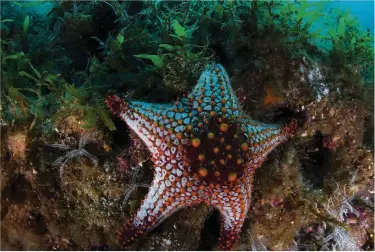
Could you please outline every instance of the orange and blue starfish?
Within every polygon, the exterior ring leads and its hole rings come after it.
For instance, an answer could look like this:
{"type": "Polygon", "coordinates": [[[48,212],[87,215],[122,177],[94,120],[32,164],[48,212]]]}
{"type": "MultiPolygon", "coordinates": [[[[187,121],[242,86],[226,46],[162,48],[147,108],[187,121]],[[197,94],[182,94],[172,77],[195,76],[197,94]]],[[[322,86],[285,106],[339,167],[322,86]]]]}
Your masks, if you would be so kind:
{"type": "Polygon", "coordinates": [[[191,93],[185,97],[172,104],[155,104],[137,101],[126,102],[114,95],[107,98],[107,104],[114,114],[122,118],[135,133],[139,136],[150,150],[154,164],[154,178],[149,191],[139,210],[135,214],[123,227],[117,236],[124,247],[130,244],[135,238],[145,234],[151,230],[167,217],[179,209],[198,204],[203,202],[218,209],[221,215],[221,226],[218,249],[229,250],[233,248],[237,240],[250,205],[253,176],[256,168],[260,167],[267,156],[277,145],[286,140],[293,134],[302,121],[295,118],[279,124],[267,124],[252,120],[242,109],[232,89],[228,75],[223,67],[218,64],[209,64],[203,72],[197,84],[191,93]]]}

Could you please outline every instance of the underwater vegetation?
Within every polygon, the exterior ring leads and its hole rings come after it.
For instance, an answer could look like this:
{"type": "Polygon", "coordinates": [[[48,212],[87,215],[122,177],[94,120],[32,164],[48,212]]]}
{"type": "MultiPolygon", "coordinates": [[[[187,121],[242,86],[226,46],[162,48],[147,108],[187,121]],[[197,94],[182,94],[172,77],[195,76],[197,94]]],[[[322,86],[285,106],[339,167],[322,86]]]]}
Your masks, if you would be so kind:
{"type": "MultiPolygon", "coordinates": [[[[357,18],[348,10],[330,8],[329,2],[287,1],[120,1],[94,0],[90,1],[2,1],[0,22],[1,102],[0,112],[1,146],[1,250],[120,250],[124,240],[129,250],[208,250],[223,249],[256,250],[374,250],[374,110],[374,35],[360,24],[357,18]],[[151,156],[148,143],[137,131],[137,123],[129,123],[130,118],[144,118],[164,115],[175,100],[180,102],[173,113],[187,113],[192,121],[195,116],[200,116],[206,106],[223,105],[219,109],[210,111],[211,121],[201,121],[211,132],[200,133],[187,142],[196,149],[187,150],[188,160],[201,160],[206,166],[198,165],[194,171],[210,188],[210,183],[228,186],[241,178],[243,169],[233,168],[222,158],[204,152],[203,147],[211,146],[205,139],[222,134],[234,148],[226,157],[241,157],[239,166],[257,158],[243,154],[268,145],[269,131],[255,134],[253,142],[239,143],[230,133],[242,123],[230,117],[243,110],[250,115],[249,120],[261,121],[269,125],[289,120],[297,115],[296,110],[303,110],[305,123],[287,133],[294,136],[268,154],[249,180],[242,181],[247,193],[239,197],[244,200],[240,213],[241,225],[237,225],[236,213],[218,211],[213,205],[196,204],[175,212],[157,226],[151,221],[152,231],[133,233],[130,225],[123,229],[121,241],[117,239],[117,232],[149,202],[158,172],[155,157],[151,156]],[[220,77],[209,79],[213,89],[208,97],[195,88],[202,72],[214,62],[219,64],[220,77]],[[183,102],[191,98],[201,106],[193,109],[183,102]],[[140,101],[134,107],[118,101],[140,101]],[[229,234],[230,227],[235,227],[236,231],[229,234]],[[222,94],[224,101],[215,101],[222,94]],[[225,120],[216,116],[228,115],[225,120]],[[205,158],[215,163],[204,163],[205,158]]],[[[169,201],[169,205],[153,207],[149,210],[159,214],[179,205],[169,201]]],[[[238,201],[225,187],[220,197],[224,203],[238,201]]],[[[183,140],[183,135],[165,129],[168,136],[183,140]]],[[[188,126],[183,117],[169,121],[178,125],[188,126]]],[[[159,122],[148,126],[152,129],[163,126],[159,122]]],[[[196,190],[190,184],[186,189],[196,190]]]]}

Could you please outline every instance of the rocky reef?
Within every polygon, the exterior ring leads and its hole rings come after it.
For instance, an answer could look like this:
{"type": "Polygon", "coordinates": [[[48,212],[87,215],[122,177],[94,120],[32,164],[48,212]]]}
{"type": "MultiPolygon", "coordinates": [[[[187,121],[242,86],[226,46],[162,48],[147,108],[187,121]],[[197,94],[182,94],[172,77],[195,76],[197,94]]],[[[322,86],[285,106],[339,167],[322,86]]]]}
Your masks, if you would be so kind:
{"type": "MultiPolygon", "coordinates": [[[[288,103],[305,110],[309,117],[308,123],[296,132],[293,139],[271,152],[262,166],[255,173],[251,203],[235,249],[244,250],[374,250],[374,100],[373,35],[361,28],[359,22],[348,12],[333,9],[328,13],[327,2],[241,1],[77,1],[1,2],[1,119],[1,250],[122,250],[116,237],[118,229],[135,213],[147,193],[153,179],[154,165],[145,145],[126,124],[111,114],[105,103],[106,95],[114,93],[124,98],[164,104],[174,101],[190,92],[208,62],[219,62],[227,69],[235,93],[243,108],[257,120],[269,123],[278,122],[287,115],[280,105],[288,103]],[[324,18],[328,19],[326,26],[315,28],[315,23],[324,18]]],[[[129,246],[128,250],[216,250],[220,226],[220,213],[215,209],[202,204],[178,211],[148,234],[136,240],[129,246]]]]}

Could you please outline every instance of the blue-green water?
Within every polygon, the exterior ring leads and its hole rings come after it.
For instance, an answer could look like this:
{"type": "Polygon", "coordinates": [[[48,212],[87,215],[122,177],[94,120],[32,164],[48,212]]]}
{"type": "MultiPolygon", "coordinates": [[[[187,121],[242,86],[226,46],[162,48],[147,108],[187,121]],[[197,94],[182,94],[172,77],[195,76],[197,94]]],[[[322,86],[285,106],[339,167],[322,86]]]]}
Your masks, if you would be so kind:
{"type": "Polygon", "coordinates": [[[358,0],[360,1],[334,1],[330,4],[331,8],[338,8],[343,10],[347,10],[349,9],[351,14],[359,19],[360,23],[366,30],[367,28],[372,32],[370,33],[374,34],[374,1],[362,1],[358,0]]]}
{"type": "MultiPolygon", "coordinates": [[[[350,13],[354,16],[358,18],[363,28],[368,28],[374,34],[374,1],[364,1],[360,0],[356,1],[346,1],[340,0],[338,1],[326,1],[328,7],[327,12],[331,8],[340,9],[345,11],[349,9],[350,13]]],[[[36,6],[24,8],[25,13],[35,14],[46,15],[50,12],[54,5],[51,3],[45,2],[41,4],[36,6]]]]}

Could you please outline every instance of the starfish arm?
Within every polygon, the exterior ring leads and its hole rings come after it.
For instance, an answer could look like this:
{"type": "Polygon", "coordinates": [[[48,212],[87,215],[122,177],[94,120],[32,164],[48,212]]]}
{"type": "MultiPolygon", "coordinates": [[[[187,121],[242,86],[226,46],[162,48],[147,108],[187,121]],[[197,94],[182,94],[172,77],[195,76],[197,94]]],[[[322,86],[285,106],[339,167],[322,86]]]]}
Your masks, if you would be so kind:
{"type": "MultiPolygon", "coordinates": [[[[219,210],[221,215],[221,223],[220,234],[218,244],[218,250],[232,250],[239,237],[240,232],[248,211],[250,205],[251,193],[251,187],[249,183],[240,183],[233,188],[229,193],[222,198],[223,201],[219,202],[216,206],[219,210]],[[225,199],[229,197],[229,200],[225,199]]],[[[250,177],[248,180],[250,181],[250,177]]]]}
{"type": "Polygon", "coordinates": [[[198,187],[194,186],[194,178],[189,174],[184,157],[184,153],[179,146],[183,145],[182,139],[175,139],[181,141],[175,141],[174,146],[168,147],[165,144],[160,150],[160,155],[155,159],[154,180],[146,197],[138,211],[120,231],[119,238],[124,247],[136,237],[148,232],[154,228],[166,218],[180,208],[198,204],[204,200],[198,196],[205,194],[198,187]]]}
{"type": "Polygon", "coordinates": [[[245,136],[249,139],[251,145],[263,145],[267,142],[269,144],[272,139],[274,139],[272,147],[276,147],[278,143],[280,143],[288,138],[288,134],[285,134],[284,129],[284,124],[268,124],[253,120],[249,119],[245,119],[241,122],[245,123],[242,126],[245,132],[245,136]]]}
{"type": "MultiPolygon", "coordinates": [[[[174,173],[176,174],[169,173],[164,169],[159,173],[160,167],[157,167],[154,181],[146,197],[136,214],[131,218],[128,221],[121,229],[118,235],[118,237],[123,247],[127,247],[136,237],[144,235],[153,229],[165,219],[181,208],[198,204],[203,200],[193,195],[195,194],[189,182],[193,178],[184,177],[183,175],[179,176],[179,172],[174,173]]],[[[172,172],[177,169],[173,168],[172,172]]]]}
{"type": "Polygon", "coordinates": [[[192,106],[193,110],[198,112],[201,115],[205,116],[209,115],[213,113],[220,115],[233,116],[237,116],[241,113],[240,109],[240,105],[236,96],[231,86],[230,80],[228,75],[222,65],[218,64],[208,64],[205,69],[201,75],[197,84],[187,98],[188,98],[192,106]]]}
{"type": "Polygon", "coordinates": [[[292,119],[287,122],[284,122],[276,124],[268,124],[259,122],[245,117],[242,121],[242,127],[245,132],[245,136],[249,139],[250,145],[250,153],[252,161],[251,160],[252,166],[256,168],[261,166],[263,162],[269,153],[280,144],[290,138],[297,128],[300,123],[297,119],[292,119]]]}
{"type": "Polygon", "coordinates": [[[119,116],[142,140],[151,152],[155,159],[159,154],[159,147],[176,138],[176,133],[184,132],[187,124],[188,126],[194,118],[188,112],[188,107],[183,106],[182,103],[172,104],[154,104],[145,102],[135,101],[127,102],[116,96],[109,96],[106,101],[107,105],[115,115],[119,116]]]}

